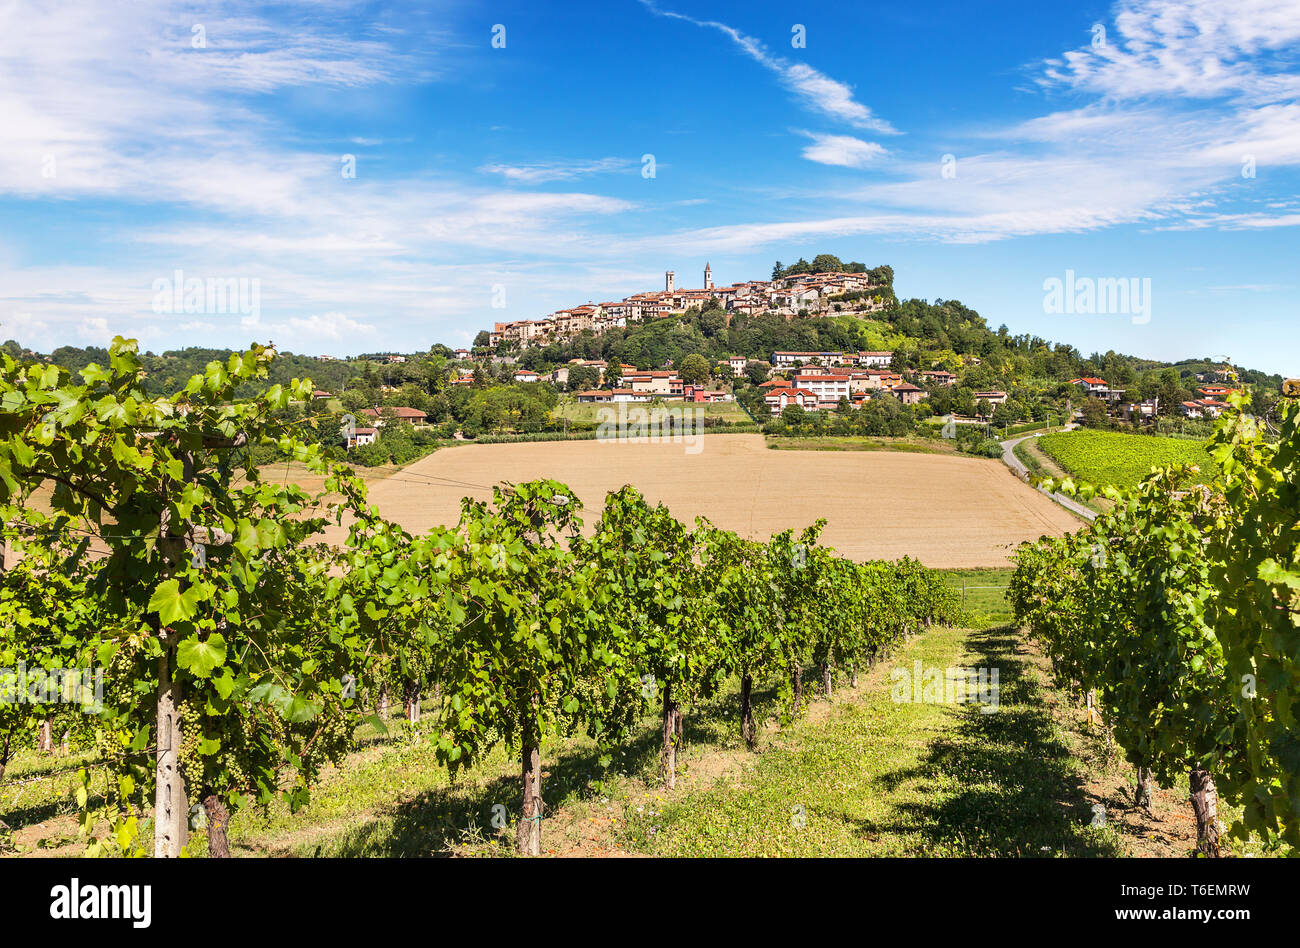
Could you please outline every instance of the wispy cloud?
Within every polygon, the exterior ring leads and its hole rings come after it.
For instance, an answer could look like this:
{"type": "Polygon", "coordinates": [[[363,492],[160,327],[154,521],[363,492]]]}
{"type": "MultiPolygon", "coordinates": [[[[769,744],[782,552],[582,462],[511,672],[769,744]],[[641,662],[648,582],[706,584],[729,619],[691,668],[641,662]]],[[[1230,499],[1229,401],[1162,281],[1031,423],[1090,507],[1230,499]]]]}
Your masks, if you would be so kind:
{"type": "Polygon", "coordinates": [[[640,0],[643,6],[656,15],[679,20],[701,27],[719,30],[749,57],[776,75],[779,81],[805,105],[814,111],[858,128],[884,134],[898,134],[897,130],[887,121],[876,116],[870,108],[856,100],[851,86],[828,76],[807,64],[794,61],[772,54],[762,42],[724,23],[699,19],[659,8],[650,0],[640,0]]]}
{"type": "Polygon", "coordinates": [[[625,171],[633,167],[635,163],[629,159],[608,157],[594,160],[574,159],[516,165],[497,163],[483,165],[478,170],[483,173],[500,175],[507,181],[525,184],[534,184],[562,180],[570,180],[590,175],[625,171]]]}

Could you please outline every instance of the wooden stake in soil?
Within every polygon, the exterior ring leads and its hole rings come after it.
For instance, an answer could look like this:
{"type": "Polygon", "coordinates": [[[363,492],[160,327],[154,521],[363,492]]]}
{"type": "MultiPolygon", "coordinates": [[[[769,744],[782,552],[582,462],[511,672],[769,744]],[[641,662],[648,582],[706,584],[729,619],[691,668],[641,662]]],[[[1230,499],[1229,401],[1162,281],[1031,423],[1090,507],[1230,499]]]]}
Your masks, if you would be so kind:
{"type": "Polygon", "coordinates": [[[1189,775],[1190,793],[1191,802],[1197,822],[1198,842],[1198,850],[1207,857],[1216,858],[1221,856],[1217,808],[1217,792],[1213,778],[1209,771],[1197,768],[1192,770],[1189,775]]]}
{"type": "Polygon", "coordinates": [[[536,738],[525,738],[521,756],[523,787],[522,816],[517,827],[517,846],[520,854],[536,856],[540,855],[541,824],[542,812],[540,750],[536,738]]]}

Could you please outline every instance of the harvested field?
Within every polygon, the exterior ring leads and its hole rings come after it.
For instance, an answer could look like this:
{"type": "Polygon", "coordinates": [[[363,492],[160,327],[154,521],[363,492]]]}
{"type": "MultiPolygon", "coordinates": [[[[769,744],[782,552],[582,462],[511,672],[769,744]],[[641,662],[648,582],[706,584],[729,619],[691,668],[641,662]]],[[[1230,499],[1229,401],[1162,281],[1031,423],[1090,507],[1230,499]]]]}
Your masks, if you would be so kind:
{"type": "Polygon", "coordinates": [[[606,492],[631,482],[652,502],[663,502],[686,523],[705,515],[718,526],[758,539],[790,527],[801,527],[822,516],[829,521],[823,541],[854,559],[892,559],[909,555],[936,569],[1002,566],[1020,541],[1077,530],[1080,521],[1012,475],[1000,461],[957,456],[906,453],[769,450],[760,435],[709,435],[698,454],[689,454],[682,443],[641,444],[613,441],[586,441],[475,445],[440,451],[372,484],[370,498],[384,514],[414,532],[457,521],[461,496],[488,498],[493,483],[549,477],[568,483],[586,506],[582,516],[589,524],[598,517],[606,492]]]}

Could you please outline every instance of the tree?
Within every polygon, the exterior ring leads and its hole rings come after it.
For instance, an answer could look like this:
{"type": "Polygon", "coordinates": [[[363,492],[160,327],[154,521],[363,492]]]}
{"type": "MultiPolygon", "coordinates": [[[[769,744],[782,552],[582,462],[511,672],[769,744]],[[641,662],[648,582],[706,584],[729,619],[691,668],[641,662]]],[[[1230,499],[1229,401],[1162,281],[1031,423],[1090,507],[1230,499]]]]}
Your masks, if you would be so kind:
{"type": "Polygon", "coordinates": [[[698,353],[692,353],[683,360],[677,370],[680,377],[685,383],[695,385],[702,385],[708,381],[711,375],[711,367],[707,359],[698,353]]]}
{"type": "Polygon", "coordinates": [[[592,366],[572,365],[568,369],[567,387],[570,392],[589,390],[599,385],[600,379],[600,374],[598,369],[592,366]]]}
{"type": "Polygon", "coordinates": [[[1109,420],[1104,402],[1095,397],[1088,397],[1083,402],[1081,406],[1084,427],[1091,428],[1109,428],[1109,420]]]}

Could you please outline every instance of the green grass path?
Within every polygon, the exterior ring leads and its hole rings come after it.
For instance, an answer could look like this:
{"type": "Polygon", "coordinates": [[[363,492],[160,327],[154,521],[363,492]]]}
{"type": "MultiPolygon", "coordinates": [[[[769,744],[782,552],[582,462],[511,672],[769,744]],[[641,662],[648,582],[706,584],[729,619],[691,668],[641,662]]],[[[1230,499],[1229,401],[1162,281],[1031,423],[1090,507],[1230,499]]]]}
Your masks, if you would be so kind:
{"type": "Polygon", "coordinates": [[[1044,700],[1044,677],[1018,635],[1006,628],[977,631],[935,628],[878,667],[856,696],[772,737],[753,766],[704,790],[672,799],[657,816],[633,819],[627,827],[627,847],[658,855],[795,856],[976,856],[1117,855],[1117,841],[1111,830],[1091,826],[1091,806],[1082,789],[1082,763],[1071,756],[1044,700]],[[1000,675],[999,709],[985,714],[974,705],[898,703],[891,698],[889,672],[898,666],[911,670],[916,659],[926,667],[997,667],[1000,675]]]}

